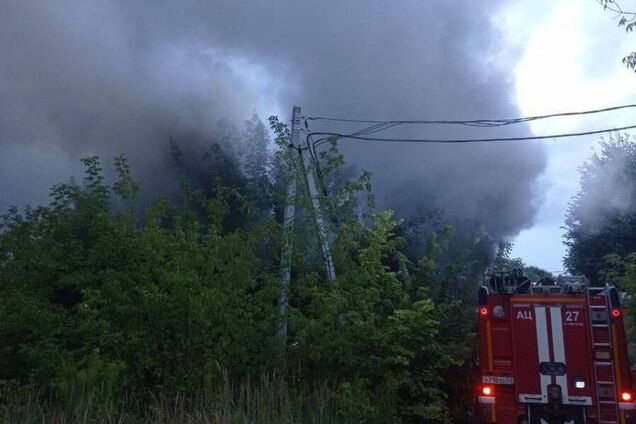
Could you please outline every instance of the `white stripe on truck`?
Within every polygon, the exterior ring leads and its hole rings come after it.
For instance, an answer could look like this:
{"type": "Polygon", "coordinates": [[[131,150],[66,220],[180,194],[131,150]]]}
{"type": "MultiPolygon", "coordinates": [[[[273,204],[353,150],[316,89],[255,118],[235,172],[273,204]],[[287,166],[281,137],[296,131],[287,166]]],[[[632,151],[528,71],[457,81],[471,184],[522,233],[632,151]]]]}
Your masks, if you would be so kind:
{"type": "MultiPolygon", "coordinates": [[[[546,308],[541,306],[535,306],[534,310],[535,314],[535,318],[537,338],[537,342],[539,363],[544,362],[550,362],[550,354],[549,350],[547,326],[546,313],[546,308]]],[[[551,377],[548,375],[540,374],[540,378],[541,394],[544,401],[547,401],[547,387],[551,382],[551,377]]]]}
{"type": "MultiPolygon", "coordinates": [[[[564,338],[562,321],[561,308],[559,307],[550,307],[552,337],[554,356],[554,362],[566,363],[565,358],[564,338]]],[[[556,376],[556,384],[560,385],[562,390],[562,397],[565,404],[568,400],[568,390],[567,369],[566,365],[566,374],[562,376],[556,376]]]]}

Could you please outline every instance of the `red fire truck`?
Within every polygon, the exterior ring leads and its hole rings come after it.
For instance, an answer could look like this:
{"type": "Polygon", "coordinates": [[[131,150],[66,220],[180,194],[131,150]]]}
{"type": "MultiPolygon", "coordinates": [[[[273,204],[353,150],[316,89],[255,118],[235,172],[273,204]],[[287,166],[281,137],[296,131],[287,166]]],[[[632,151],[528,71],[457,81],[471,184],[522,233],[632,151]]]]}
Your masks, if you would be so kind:
{"type": "Polygon", "coordinates": [[[486,423],[509,424],[522,424],[636,423],[636,408],[619,292],[612,286],[590,287],[583,277],[560,277],[556,280],[548,278],[532,283],[518,269],[511,272],[496,272],[479,292],[478,324],[480,381],[478,397],[480,421],[486,423]]]}

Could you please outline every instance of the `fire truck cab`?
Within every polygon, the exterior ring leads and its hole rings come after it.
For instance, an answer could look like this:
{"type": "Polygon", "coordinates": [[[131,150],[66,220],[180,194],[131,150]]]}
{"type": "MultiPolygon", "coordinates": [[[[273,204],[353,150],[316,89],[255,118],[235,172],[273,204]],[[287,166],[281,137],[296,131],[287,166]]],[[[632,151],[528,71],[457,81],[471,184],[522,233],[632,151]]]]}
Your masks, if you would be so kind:
{"type": "Polygon", "coordinates": [[[519,269],[511,272],[496,272],[479,291],[478,323],[480,384],[478,388],[479,418],[482,423],[522,424],[636,423],[636,408],[619,292],[612,286],[590,287],[585,277],[562,276],[556,280],[544,278],[537,282],[530,282],[519,269]]]}

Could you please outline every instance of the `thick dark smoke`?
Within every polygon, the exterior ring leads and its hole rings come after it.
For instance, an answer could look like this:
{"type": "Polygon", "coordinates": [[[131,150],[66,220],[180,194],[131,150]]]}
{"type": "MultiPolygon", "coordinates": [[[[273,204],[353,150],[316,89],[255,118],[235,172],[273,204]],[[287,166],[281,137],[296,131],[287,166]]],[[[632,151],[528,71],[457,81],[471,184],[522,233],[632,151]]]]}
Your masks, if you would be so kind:
{"type": "MultiPolygon", "coordinates": [[[[0,182],[0,207],[29,200],[50,180],[59,180],[74,171],[77,158],[94,152],[107,157],[120,152],[127,153],[147,186],[170,187],[173,175],[167,170],[169,134],[196,134],[196,139],[206,139],[219,118],[243,120],[255,110],[263,115],[298,103],[306,114],[398,119],[510,117],[519,115],[513,103],[512,66],[491,60],[504,43],[490,22],[500,2],[451,1],[447,2],[357,0],[279,1],[193,0],[181,2],[45,0],[4,2],[0,16],[0,182]]],[[[373,172],[381,203],[407,214],[420,207],[445,210],[451,217],[479,220],[495,238],[510,236],[531,225],[537,206],[536,179],[546,165],[543,145],[530,143],[457,146],[388,145],[351,142],[344,147],[349,160],[373,172]]],[[[475,129],[434,128],[408,133],[412,135],[452,137],[476,135],[475,129]]],[[[528,128],[514,128],[514,134],[528,134],[528,128]]]]}

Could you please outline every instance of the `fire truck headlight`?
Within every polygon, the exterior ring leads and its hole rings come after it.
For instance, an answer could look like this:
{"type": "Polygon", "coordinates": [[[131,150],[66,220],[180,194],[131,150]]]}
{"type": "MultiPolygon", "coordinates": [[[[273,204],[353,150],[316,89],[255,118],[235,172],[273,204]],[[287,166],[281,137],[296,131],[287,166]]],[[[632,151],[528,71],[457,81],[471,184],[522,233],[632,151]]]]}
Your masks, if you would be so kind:
{"type": "Polygon", "coordinates": [[[483,385],[481,389],[481,394],[484,396],[494,396],[494,387],[489,385],[483,385]]]}
{"type": "Polygon", "coordinates": [[[575,378],[574,381],[574,385],[576,389],[583,389],[587,386],[586,385],[585,381],[581,378],[575,378]]]}
{"type": "Polygon", "coordinates": [[[498,318],[503,318],[505,314],[504,306],[498,305],[493,308],[493,315],[498,318]]]}

